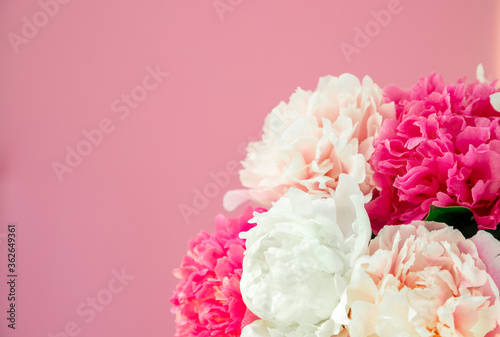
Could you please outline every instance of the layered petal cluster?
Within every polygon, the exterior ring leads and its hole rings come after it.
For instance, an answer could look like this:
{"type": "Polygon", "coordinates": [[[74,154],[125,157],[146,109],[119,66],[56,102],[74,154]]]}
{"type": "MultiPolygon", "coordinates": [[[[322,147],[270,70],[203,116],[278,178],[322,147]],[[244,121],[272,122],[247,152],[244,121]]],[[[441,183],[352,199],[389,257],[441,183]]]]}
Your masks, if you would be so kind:
{"type": "Polygon", "coordinates": [[[248,222],[254,212],[266,212],[261,208],[253,209],[248,206],[239,218],[225,219],[221,214],[215,220],[216,234],[201,233],[189,243],[189,251],[183,259],[181,267],[174,270],[174,274],[180,281],[171,300],[173,306],[172,311],[176,316],[176,336],[187,337],[230,336],[240,336],[241,328],[258,318],[247,310],[240,293],[240,280],[242,272],[242,264],[245,247],[244,239],[239,238],[240,232],[249,230],[255,225],[248,222]]]}
{"type": "Polygon", "coordinates": [[[387,103],[382,90],[367,76],[361,81],[352,74],[343,74],[338,77],[329,76],[321,78],[315,92],[299,89],[290,97],[289,104],[282,102],[266,117],[262,140],[250,143],[247,148],[247,158],[242,162],[243,168],[240,172],[240,179],[246,190],[231,191],[225,196],[224,205],[230,211],[243,201],[250,199],[267,208],[293,187],[314,195],[327,196],[337,187],[339,176],[342,172],[351,175],[369,201],[374,185],[372,169],[367,162],[373,151],[373,142],[384,120],[388,118],[394,118],[395,112],[393,103],[387,103]]]}
{"type": "MultiPolygon", "coordinates": [[[[492,337],[500,334],[499,322],[500,316],[499,290],[495,280],[491,277],[474,241],[464,238],[460,232],[445,224],[433,222],[414,221],[410,225],[388,226],[384,227],[370,244],[370,255],[360,258],[354,268],[351,280],[346,292],[348,306],[350,310],[347,326],[351,337],[419,336],[423,337],[442,336],[492,337]]],[[[485,238],[480,235],[476,242],[484,242],[485,238]]],[[[495,243],[495,252],[499,252],[498,242],[495,243]]]]}
{"type": "Polygon", "coordinates": [[[339,178],[339,184],[333,197],[319,198],[295,188],[290,189],[286,195],[276,202],[268,212],[256,215],[250,222],[256,222],[257,226],[240,235],[246,239],[247,248],[243,262],[243,272],[241,280],[241,290],[243,298],[248,308],[263,320],[254,323],[244,329],[242,336],[267,336],[323,336],[328,337],[341,331],[341,326],[335,322],[333,315],[341,300],[341,296],[349,282],[350,274],[357,259],[368,251],[368,245],[371,235],[370,223],[364,207],[364,197],[354,179],[343,173],[339,178]]]}
{"type": "Polygon", "coordinates": [[[384,226],[407,223],[413,220],[423,220],[431,205],[440,206],[462,206],[471,209],[480,229],[495,229],[500,220],[500,112],[494,109],[500,99],[493,83],[475,81],[467,86],[462,80],[455,84],[445,84],[440,75],[434,74],[427,78],[423,78],[408,92],[395,87],[386,88],[386,93],[396,104],[397,118],[385,122],[375,143],[375,151],[370,159],[379,195],[366,206],[375,232],[384,226]]]}

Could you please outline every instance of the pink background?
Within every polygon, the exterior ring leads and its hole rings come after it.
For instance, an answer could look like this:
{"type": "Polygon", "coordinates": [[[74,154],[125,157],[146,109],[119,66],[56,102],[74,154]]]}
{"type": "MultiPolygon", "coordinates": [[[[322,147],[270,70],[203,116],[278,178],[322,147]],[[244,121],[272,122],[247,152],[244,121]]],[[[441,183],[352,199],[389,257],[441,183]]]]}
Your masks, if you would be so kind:
{"type": "MultiPolygon", "coordinates": [[[[465,74],[473,80],[477,64],[482,62],[489,77],[500,76],[499,1],[422,1],[400,0],[400,13],[393,15],[348,62],[340,48],[342,42],[354,45],[355,28],[373,27],[373,11],[385,9],[392,1],[337,1],[333,0],[285,1],[221,0],[232,8],[219,17],[211,1],[153,0],[64,1],[45,23],[39,1],[0,0],[0,235],[7,233],[7,223],[18,223],[17,330],[7,329],[7,247],[5,238],[0,237],[0,336],[46,337],[76,323],[77,336],[173,336],[175,323],[168,302],[176,283],[170,271],[179,265],[189,239],[202,229],[213,232],[213,218],[222,211],[222,191],[216,192],[186,223],[179,210],[181,203],[192,207],[196,189],[202,190],[213,181],[208,172],[224,171],[228,162],[242,160],[241,145],[259,133],[265,115],[281,100],[286,100],[297,86],[313,90],[320,76],[345,72],[371,76],[381,87],[394,82],[407,87],[432,71],[440,71],[449,82],[465,74]],[[68,146],[74,149],[85,139],[83,131],[97,128],[106,118],[114,127],[70,173],[64,173],[60,183],[52,166],[53,162],[64,164],[68,146]],[[141,87],[148,66],[169,73],[125,119],[121,94],[145,94],[141,87]],[[75,310],[84,302],[98,294],[110,302],[89,322],[75,310]],[[110,299],[106,296],[115,269],[136,277],[110,299]],[[33,15],[41,27],[15,49],[8,37],[22,38],[23,16],[33,23],[33,15]],[[117,99],[122,111],[117,113],[110,108],[117,99]]],[[[228,189],[239,187],[238,178],[232,174],[228,189]]],[[[155,84],[149,77],[147,86],[155,84]]]]}

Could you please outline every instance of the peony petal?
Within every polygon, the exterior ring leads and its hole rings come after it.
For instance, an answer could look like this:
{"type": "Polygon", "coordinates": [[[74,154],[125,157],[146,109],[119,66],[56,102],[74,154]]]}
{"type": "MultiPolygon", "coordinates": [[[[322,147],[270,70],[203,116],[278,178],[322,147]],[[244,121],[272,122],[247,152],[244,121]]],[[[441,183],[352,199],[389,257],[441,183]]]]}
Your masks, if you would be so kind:
{"type": "Polygon", "coordinates": [[[263,320],[257,320],[252,323],[248,325],[243,328],[241,333],[241,337],[271,337],[268,327],[267,323],[263,320]]]}
{"type": "Polygon", "coordinates": [[[485,76],[484,75],[485,73],[483,65],[481,63],[479,64],[478,65],[476,71],[476,76],[477,80],[481,83],[486,82],[485,76]]]}
{"type": "Polygon", "coordinates": [[[490,95],[490,102],[492,106],[496,111],[500,112],[500,92],[493,93],[495,94],[490,95]]]}
{"type": "Polygon", "coordinates": [[[250,200],[250,195],[248,190],[244,189],[239,189],[241,190],[231,190],[227,192],[226,193],[223,198],[223,208],[230,212],[234,210],[240,205],[250,200]]]}
{"type": "Polygon", "coordinates": [[[498,288],[500,288],[500,242],[496,239],[489,233],[480,229],[470,240],[474,242],[477,248],[478,254],[479,256],[486,266],[488,272],[494,281],[498,288]]]}

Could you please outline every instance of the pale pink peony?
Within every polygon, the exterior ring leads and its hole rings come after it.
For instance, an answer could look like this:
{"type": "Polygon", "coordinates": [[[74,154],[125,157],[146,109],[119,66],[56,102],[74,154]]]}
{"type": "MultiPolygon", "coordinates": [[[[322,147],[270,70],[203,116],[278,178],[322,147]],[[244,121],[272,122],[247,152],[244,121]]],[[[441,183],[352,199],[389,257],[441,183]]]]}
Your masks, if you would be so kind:
{"type": "Polygon", "coordinates": [[[226,219],[221,215],[217,216],[215,223],[216,229],[215,235],[202,232],[194,239],[190,241],[188,254],[183,258],[182,266],[174,271],[174,275],[181,280],[171,301],[173,305],[172,311],[176,316],[176,336],[189,337],[228,336],[239,336],[243,327],[257,319],[246,307],[242,299],[240,288],[243,256],[245,249],[245,240],[239,238],[239,234],[256,226],[247,222],[253,217],[253,211],[261,213],[266,211],[261,208],[253,209],[248,206],[239,218],[226,219]]]}
{"type": "Polygon", "coordinates": [[[375,172],[374,178],[379,190],[374,195],[379,196],[366,205],[375,232],[386,225],[395,225],[423,219],[431,206],[463,206],[471,209],[480,229],[495,229],[500,220],[500,112],[495,110],[492,104],[496,105],[497,95],[494,83],[474,83],[467,85],[461,80],[456,84],[446,84],[439,75],[434,74],[427,78],[423,78],[408,92],[395,87],[386,88],[386,93],[396,104],[397,116],[396,120],[386,120],[374,145],[375,149],[370,161],[375,172]]]}
{"type": "Polygon", "coordinates": [[[498,287],[488,272],[484,262],[480,258],[476,244],[471,240],[464,238],[460,231],[441,223],[414,221],[410,225],[390,226],[384,227],[370,245],[370,255],[361,258],[354,268],[351,280],[346,293],[347,306],[350,310],[347,325],[351,337],[433,336],[494,337],[500,333],[499,325],[500,307],[498,287]]]}
{"type": "Polygon", "coordinates": [[[343,74],[338,77],[329,76],[321,78],[315,91],[305,91],[299,88],[290,98],[289,104],[282,102],[266,117],[262,140],[250,143],[247,148],[248,153],[240,173],[240,180],[247,189],[228,192],[224,199],[224,207],[230,211],[249,198],[267,208],[293,187],[314,195],[327,196],[337,187],[339,174],[344,173],[351,175],[359,185],[364,195],[369,201],[374,185],[372,169],[367,162],[373,151],[373,142],[384,119],[394,118],[395,111],[392,103],[386,105],[386,100],[381,89],[367,76],[361,81],[352,74],[343,74]]]}

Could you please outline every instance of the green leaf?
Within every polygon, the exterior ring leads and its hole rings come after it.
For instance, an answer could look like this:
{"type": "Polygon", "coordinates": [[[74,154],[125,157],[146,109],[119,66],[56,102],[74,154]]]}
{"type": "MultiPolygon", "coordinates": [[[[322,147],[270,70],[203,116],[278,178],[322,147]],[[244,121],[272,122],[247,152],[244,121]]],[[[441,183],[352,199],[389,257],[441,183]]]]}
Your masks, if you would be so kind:
{"type": "Polygon", "coordinates": [[[457,206],[445,207],[441,207],[430,205],[430,211],[424,221],[430,221],[441,222],[460,230],[465,237],[469,238],[476,234],[478,230],[478,226],[474,218],[471,210],[465,207],[457,206]]]}
{"type": "MultiPolygon", "coordinates": [[[[471,210],[465,207],[460,206],[440,207],[432,205],[431,204],[429,212],[423,221],[431,221],[444,223],[458,230],[463,234],[465,238],[470,238],[478,232],[478,225],[471,210]]],[[[483,230],[490,233],[500,242],[500,224],[494,229],[483,230]]],[[[372,239],[376,236],[373,233],[372,239]]]]}
{"type": "Polygon", "coordinates": [[[458,206],[442,207],[431,205],[430,210],[425,220],[426,221],[446,222],[448,224],[453,226],[453,223],[448,223],[445,221],[453,221],[457,220],[464,224],[470,224],[474,220],[472,211],[465,207],[458,206]]]}

